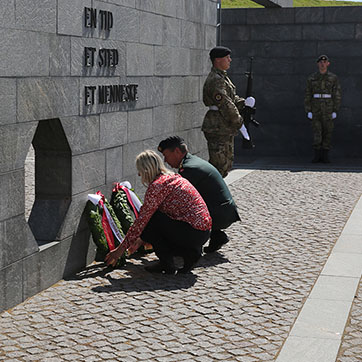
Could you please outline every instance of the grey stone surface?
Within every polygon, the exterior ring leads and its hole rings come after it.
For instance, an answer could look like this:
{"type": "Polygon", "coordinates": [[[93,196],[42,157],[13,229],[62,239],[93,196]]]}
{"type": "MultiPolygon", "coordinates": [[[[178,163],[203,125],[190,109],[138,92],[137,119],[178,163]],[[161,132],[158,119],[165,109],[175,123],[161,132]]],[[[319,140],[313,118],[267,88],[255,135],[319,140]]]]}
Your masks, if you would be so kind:
{"type": "Polygon", "coordinates": [[[64,116],[79,115],[79,100],[76,96],[79,91],[79,82],[77,79],[61,78],[53,78],[34,78],[22,79],[18,81],[18,108],[17,113],[19,122],[46,119],[64,116]]]}
{"type": "Polygon", "coordinates": [[[162,43],[165,45],[172,46],[179,46],[181,42],[181,20],[175,18],[163,17],[162,21],[163,31],[162,33],[163,35],[162,43]]]}
{"type": "Polygon", "coordinates": [[[14,169],[18,169],[23,167],[26,156],[29,149],[30,144],[36,128],[36,124],[32,123],[18,125],[12,124],[10,125],[0,126],[1,133],[0,134],[0,148],[2,156],[0,160],[0,172],[9,171],[14,169]]]}
{"type": "Polygon", "coordinates": [[[70,37],[64,36],[55,35],[49,37],[50,56],[49,63],[50,61],[49,68],[50,76],[69,76],[71,71],[70,72],[71,64],[71,41],[70,37]]]}
{"type": "Polygon", "coordinates": [[[177,4],[178,0],[150,0],[146,2],[141,0],[136,0],[136,7],[139,9],[150,12],[156,13],[173,17],[176,17],[177,4]]]}
{"type": "Polygon", "coordinates": [[[15,22],[15,8],[14,3],[15,5],[15,0],[2,0],[2,5],[0,9],[0,25],[5,27],[13,27],[15,22]]]}
{"type": "Polygon", "coordinates": [[[343,40],[354,39],[355,33],[355,24],[329,24],[317,25],[313,24],[303,28],[303,39],[311,40],[334,40],[332,41],[343,40]]]}
{"type": "Polygon", "coordinates": [[[61,118],[61,122],[68,142],[73,155],[75,155],[99,149],[101,143],[100,126],[100,120],[98,115],[94,115],[96,116],[79,117],[80,116],[64,117],[61,118]]]}
{"type": "Polygon", "coordinates": [[[97,151],[75,156],[72,159],[72,194],[77,194],[100,186],[105,183],[105,151],[97,151]]]}
{"type": "Polygon", "coordinates": [[[61,35],[88,36],[91,34],[89,30],[84,27],[84,7],[92,7],[92,0],[62,0],[57,3],[57,33],[61,35]]]}
{"type": "Polygon", "coordinates": [[[325,22],[329,22],[344,23],[351,22],[358,23],[362,13],[362,9],[358,7],[335,7],[337,8],[330,7],[332,8],[327,7],[326,9],[325,7],[325,22]]]}
{"type": "Polygon", "coordinates": [[[8,219],[21,214],[24,212],[24,169],[18,170],[6,173],[0,173],[0,194],[2,195],[0,213],[0,221],[8,219]]]}
{"type": "Polygon", "coordinates": [[[0,306],[1,310],[5,310],[23,301],[22,290],[22,286],[23,282],[22,277],[22,261],[11,264],[4,268],[0,269],[0,287],[2,291],[0,294],[0,306]]]}
{"type": "Polygon", "coordinates": [[[163,104],[178,104],[183,103],[184,89],[185,79],[182,77],[171,77],[167,78],[164,78],[163,104]]]}
{"type": "Polygon", "coordinates": [[[14,79],[0,78],[0,126],[5,124],[14,123],[16,122],[16,82],[14,79]]]}
{"type": "Polygon", "coordinates": [[[149,110],[143,110],[139,111],[130,112],[128,116],[128,142],[140,141],[144,139],[150,138],[152,135],[152,112],[149,110]]]}
{"type": "Polygon", "coordinates": [[[157,137],[158,135],[165,134],[169,134],[174,132],[175,116],[175,108],[172,106],[163,106],[159,107],[155,107],[153,111],[152,134],[157,137]]]}
{"type": "Polygon", "coordinates": [[[154,47],[151,45],[142,44],[128,43],[126,48],[127,56],[127,76],[152,76],[154,73],[154,63],[153,59],[154,59],[152,55],[154,51],[154,47]]]}
{"type": "Polygon", "coordinates": [[[311,7],[304,7],[302,8],[296,8],[295,11],[295,19],[296,23],[319,23],[317,24],[323,23],[324,19],[324,8],[320,7],[321,8],[311,7]]]}
{"type": "Polygon", "coordinates": [[[0,47],[7,50],[6,52],[2,52],[0,59],[0,76],[10,77],[33,76],[45,76],[49,75],[49,36],[43,33],[0,28],[0,47]]]}
{"type": "Polygon", "coordinates": [[[16,0],[15,14],[16,20],[16,27],[33,31],[39,31],[43,32],[56,33],[56,10],[57,0],[16,0]]]}
{"type": "Polygon", "coordinates": [[[128,112],[112,112],[114,113],[102,114],[100,117],[100,143],[104,148],[108,148],[117,146],[122,145],[128,142],[128,112]]]}
{"type": "Polygon", "coordinates": [[[2,227],[0,227],[0,242],[2,246],[1,248],[0,261],[0,269],[4,268],[10,264],[15,263],[27,256],[38,251],[38,246],[29,228],[24,219],[23,215],[21,215],[2,222],[1,221],[2,227]]]}
{"type": "Polygon", "coordinates": [[[123,147],[114,147],[116,148],[108,149],[106,152],[106,184],[110,184],[114,182],[118,182],[122,180],[123,176],[123,147]]]}
{"type": "Polygon", "coordinates": [[[166,32],[163,32],[163,17],[160,15],[144,12],[140,12],[140,42],[142,43],[158,45],[162,45],[163,41],[163,34],[166,34],[166,32]]]}
{"type": "Polygon", "coordinates": [[[144,142],[132,142],[134,143],[129,143],[123,146],[123,163],[122,161],[123,167],[123,171],[122,173],[124,177],[128,177],[136,173],[135,159],[138,154],[144,150],[143,143],[144,142]]]}
{"type": "Polygon", "coordinates": [[[201,24],[187,21],[182,21],[181,24],[181,46],[185,48],[204,48],[204,41],[205,37],[204,28],[201,24]]]}

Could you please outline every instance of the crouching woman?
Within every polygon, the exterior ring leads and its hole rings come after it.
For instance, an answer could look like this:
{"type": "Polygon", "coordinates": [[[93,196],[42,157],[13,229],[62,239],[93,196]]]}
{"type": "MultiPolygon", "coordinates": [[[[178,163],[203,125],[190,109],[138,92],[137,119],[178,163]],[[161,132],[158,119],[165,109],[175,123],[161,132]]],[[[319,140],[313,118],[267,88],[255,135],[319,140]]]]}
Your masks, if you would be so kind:
{"type": "Polygon", "coordinates": [[[152,244],[155,253],[160,261],[156,264],[145,268],[149,272],[170,274],[190,272],[200,257],[203,245],[209,238],[212,221],[206,205],[199,193],[189,181],[167,169],[159,155],[151,150],[146,150],[138,155],[136,159],[136,166],[142,182],[147,188],[139,216],[126,234],[124,242],[106,256],[106,263],[113,266],[127,248],[131,251],[136,250],[140,243],[145,242],[152,244]],[[177,271],[174,262],[174,256],[181,256],[184,261],[183,268],[177,271]]]}

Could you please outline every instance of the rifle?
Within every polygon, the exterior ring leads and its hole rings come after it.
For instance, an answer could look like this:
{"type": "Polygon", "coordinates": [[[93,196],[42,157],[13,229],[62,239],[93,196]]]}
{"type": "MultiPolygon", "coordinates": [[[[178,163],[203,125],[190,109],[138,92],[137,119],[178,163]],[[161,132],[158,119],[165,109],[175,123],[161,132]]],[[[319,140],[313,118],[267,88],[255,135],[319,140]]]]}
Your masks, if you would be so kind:
{"type": "MultiPolygon", "coordinates": [[[[250,140],[243,138],[243,148],[251,148],[255,147],[251,139],[250,131],[249,129],[249,125],[252,124],[256,127],[259,127],[259,122],[254,119],[254,115],[256,111],[256,107],[255,106],[253,107],[244,107],[242,114],[244,121],[244,123],[250,137],[250,140]]],[[[249,70],[250,71],[245,72],[245,74],[247,78],[247,84],[245,98],[252,96],[253,76],[252,67],[253,57],[250,57],[249,70]]]]}

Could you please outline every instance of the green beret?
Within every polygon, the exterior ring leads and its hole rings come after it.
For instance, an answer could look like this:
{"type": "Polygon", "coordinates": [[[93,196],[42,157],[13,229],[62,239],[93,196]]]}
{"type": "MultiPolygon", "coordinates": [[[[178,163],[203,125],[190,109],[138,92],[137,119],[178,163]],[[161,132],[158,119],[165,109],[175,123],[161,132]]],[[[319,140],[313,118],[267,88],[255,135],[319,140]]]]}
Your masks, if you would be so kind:
{"type": "Polygon", "coordinates": [[[320,55],[317,60],[317,63],[321,61],[321,60],[328,61],[329,61],[329,59],[327,55],[320,55]]]}

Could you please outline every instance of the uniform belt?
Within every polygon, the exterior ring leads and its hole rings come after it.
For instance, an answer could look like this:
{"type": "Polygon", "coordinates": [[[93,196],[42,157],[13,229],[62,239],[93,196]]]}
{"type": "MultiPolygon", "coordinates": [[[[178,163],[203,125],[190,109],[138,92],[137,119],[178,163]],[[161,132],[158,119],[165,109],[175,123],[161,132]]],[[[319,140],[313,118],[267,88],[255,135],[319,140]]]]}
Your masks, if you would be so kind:
{"type": "Polygon", "coordinates": [[[313,94],[313,98],[330,98],[332,97],[331,94],[313,94]]]}
{"type": "Polygon", "coordinates": [[[209,110],[211,110],[218,111],[220,109],[216,106],[209,106],[209,110]]]}

